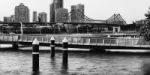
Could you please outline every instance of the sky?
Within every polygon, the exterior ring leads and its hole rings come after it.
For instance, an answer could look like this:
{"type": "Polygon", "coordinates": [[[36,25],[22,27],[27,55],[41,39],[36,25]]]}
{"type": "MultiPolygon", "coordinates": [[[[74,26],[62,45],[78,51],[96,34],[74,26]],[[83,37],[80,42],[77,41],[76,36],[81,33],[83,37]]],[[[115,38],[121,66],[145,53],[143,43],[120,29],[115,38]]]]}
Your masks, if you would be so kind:
{"type": "MultiPolygon", "coordinates": [[[[121,14],[121,15],[129,25],[131,23],[134,21],[140,20],[145,18],[144,14],[148,12],[150,5],[150,0],[64,0],[64,8],[67,8],[70,12],[71,5],[82,4],[86,5],[85,6],[85,15],[89,17],[90,18],[98,20],[105,20],[112,16],[114,14],[121,14]]],[[[9,16],[14,14],[14,9],[16,5],[17,7],[20,3],[24,3],[24,5],[28,6],[30,10],[30,21],[32,21],[32,15],[33,11],[42,12],[46,12],[48,15],[48,20],[49,22],[50,9],[50,5],[52,1],[53,0],[0,0],[0,20],[3,21],[3,17],[5,16],[9,16]]]]}

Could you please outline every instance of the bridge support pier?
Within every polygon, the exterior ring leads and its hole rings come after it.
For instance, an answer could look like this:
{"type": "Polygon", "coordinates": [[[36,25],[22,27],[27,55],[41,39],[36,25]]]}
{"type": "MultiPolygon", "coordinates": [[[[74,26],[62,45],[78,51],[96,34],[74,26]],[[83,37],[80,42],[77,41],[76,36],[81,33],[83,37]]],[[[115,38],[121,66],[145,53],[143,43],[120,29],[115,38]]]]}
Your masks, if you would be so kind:
{"type": "Polygon", "coordinates": [[[113,27],[113,33],[118,32],[120,32],[120,27],[113,27]]]}
{"type": "Polygon", "coordinates": [[[13,49],[17,50],[18,48],[18,43],[17,42],[13,42],[12,45],[13,49]]]}

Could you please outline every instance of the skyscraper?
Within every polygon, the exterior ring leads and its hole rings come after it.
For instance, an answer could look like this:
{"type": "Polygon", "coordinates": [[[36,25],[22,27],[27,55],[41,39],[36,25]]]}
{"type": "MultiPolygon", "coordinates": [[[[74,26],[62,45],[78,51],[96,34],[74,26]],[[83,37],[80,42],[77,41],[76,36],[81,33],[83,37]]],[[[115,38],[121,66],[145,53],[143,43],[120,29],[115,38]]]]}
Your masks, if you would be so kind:
{"type": "Polygon", "coordinates": [[[8,23],[11,22],[11,18],[9,17],[4,17],[4,22],[8,23]]]}
{"type": "Polygon", "coordinates": [[[80,4],[76,5],[72,5],[71,8],[71,22],[84,22],[84,17],[85,19],[84,12],[84,5],[83,4],[80,4]]]}
{"type": "Polygon", "coordinates": [[[47,13],[46,12],[43,12],[39,13],[38,20],[39,18],[39,22],[47,22],[47,13]]]}
{"type": "Polygon", "coordinates": [[[18,22],[29,22],[29,8],[22,3],[20,5],[15,7],[15,21],[18,22]]]}
{"type": "Polygon", "coordinates": [[[33,22],[37,22],[37,11],[33,11],[33,22]]]}
{"type": "Polygon", "coordinates": [[[10,18],[11,16],[11,21],[14,22],[15,22],[15,15],[11,15],[10,18]]]}
{"type": "Polygon", "coordinates": [[[55,11],[60,8],[63,8],[63,0],[53,0],[53,2],[54,3],[50,4],[50,22],[55,22],[55,11]]]}
{"type": "Polygon", "coordinates": [[[55,0],[53,1],[54,5],[54,8],[55,10],[61,8],[63,8],[63,0],[55,0]]]}
{"type": "Polygon", "coordinates": [[[55,12],[54,7],[54,3],[53,3],[51,4],[50,5],[50,22],[55,22],[55,12]]]}
{"type": "Polygon", "coordinates": [[[4,17],[4,22],[9,22],[7,23],[11,22],[15,22],[15,17],[16,16],[12,15],[9,17],[4,17]]]}
{"type": "Polygon", "coordinates": [[[62,22],[67,22],[68,20],[68,9],[62,8],[60,8],[56,10],[55,13],[55,22],[61,23],[62,22]]]}

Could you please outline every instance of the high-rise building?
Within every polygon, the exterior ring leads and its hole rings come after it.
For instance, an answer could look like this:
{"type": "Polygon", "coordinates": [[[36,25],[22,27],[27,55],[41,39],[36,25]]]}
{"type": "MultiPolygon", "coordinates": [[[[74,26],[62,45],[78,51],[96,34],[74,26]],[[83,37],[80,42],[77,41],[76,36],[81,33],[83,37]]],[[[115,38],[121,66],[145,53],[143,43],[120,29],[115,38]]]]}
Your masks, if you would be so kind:
{"type": "Polygon", "coordinates": [[[54,4],[52,4],[54,3],[50,4],[50,22],[55,22],[55,15],[54,4]]]}
{"type": "Polygon", "coordinates": [[[60,8],[63,8],[63,0],[53,0],[53,2],[54,3],[50,4],[50,22],[55,22],[55,11],[60,8]]]}
{"type": "Polygon", "coordinates": [[[84,22],[85,18],[84,13],[84,5],[83,4],[79,4],[77,5],[72,5],[71,8],[71,22],[84,22]]]}
{"type": "Polygon", "coordinates": [[[68,9],[62,8],[60,8],[56,10],[55,13],[55,22],[59,22],[59,23],[63,22],[67,22],[68,20],[68,9]]]}
{"type": "Polygon", "coordinates": [[[16,16],[12,15],[9,17],[4,17],[4,22],[15,22],[15,17],[16,16]]]}
{"type": "Polygon", "coordinates": [[[10,18],[11,16],[11,22],[15,22],[15,15],[11,15],[10,18]]]}
{"type": "Polygon", "coordinates": [[[61,8],[63,8],[63,0],[55,0],[53,1],[54,5],[54,8],[55,10],[61,8]]]}
{"type": "Polygon", "coordinates": [[[20,5],[15,7],[15,21],[18,22],[29,22],[29,8],[22,3],[20,5]]]}
{"type": "Polygon", "coordinates": [[[37,11],[33,11],[33,22],[37,22],[37,11]]]}
{"type": "Polygon", "coordinates": [[[46,12],[43,12],[39,13],[38,20],[39,18],[39,22],[47,22],[47,13],[46,12]]]}
{"type": "Polygon", "coordinates": [[[3,20],[4,18],[4,22],[9,23],[7,22],[11,22],[11,18],[9,17],[4,17],[3,20]]]}

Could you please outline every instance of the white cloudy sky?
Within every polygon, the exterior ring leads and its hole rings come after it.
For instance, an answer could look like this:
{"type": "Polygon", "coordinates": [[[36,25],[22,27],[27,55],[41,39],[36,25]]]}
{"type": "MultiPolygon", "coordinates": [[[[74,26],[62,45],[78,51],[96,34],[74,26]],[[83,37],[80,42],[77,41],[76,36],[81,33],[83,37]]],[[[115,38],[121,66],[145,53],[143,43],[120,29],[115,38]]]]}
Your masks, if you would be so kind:
{"type": "MultiPolygon", "coordinates": [[[[148,9],[150,6],[150,0],[64,0],[64,7],[69,9],[70,11],[70,6],[76,4],[81,3],[85,5],[85,14],[89,17],[95,19],[103,20],[107,19],[115,13],[120,13],[122,16],[127,22],[128,23],[132,23],[132,21],[140,20],[145,18],[144,14],[147,13],[148,9]]],[[[34,10],[40,12],[47,12],[48,14],[48,20],[49,18],[49,6],[51,2],[51,0],[0,0],[0,20],[3,20],[3,17],[6,16],[11,16],[9,15],[14,14],[14,10],[15,6],[19,5],[20,3],[24,3],[25,5],[29,7],[30,11],[30,17],[32,17],[32,13],[34,10]]],[[[32,20],[31,18],[30,21],[32,20]]]]}

